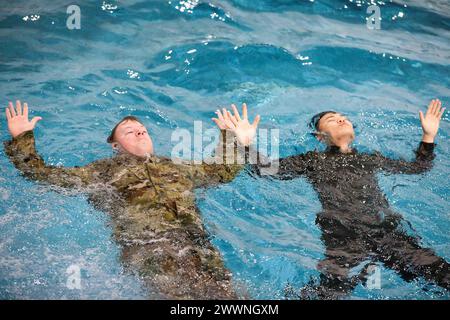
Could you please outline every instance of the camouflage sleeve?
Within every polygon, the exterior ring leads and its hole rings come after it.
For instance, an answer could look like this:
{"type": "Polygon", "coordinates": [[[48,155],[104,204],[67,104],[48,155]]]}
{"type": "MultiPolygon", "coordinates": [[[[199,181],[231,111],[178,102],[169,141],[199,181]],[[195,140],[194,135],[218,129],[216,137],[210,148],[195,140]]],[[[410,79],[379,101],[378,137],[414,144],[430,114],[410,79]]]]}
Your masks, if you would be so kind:
{"type": "Polygon", "coordinates": [[[16,168],[25,176],[30,179],[45,182],[55,186],[66,187],[85,187],[93,183],[97,182],[98,178],[96,168],[99,164],[95,162],[83,167],[59,167],[46,165],[41,156],[36,152],[35,145],[35,141],[33,131],[27,131],[9,141],[5,142],[5,151],[7,155],[16,168]]]}
{"type": "Polygon", "coordinates": [[[227,183],[231,181],[244,169],[246,164],[250,162],[251,152],[252,149],[241,145],[237,142],[234,135],[229,131],[221,130],[220,140],[216,148],[213,156],[203,160],[201,164],[190,163],[190,166],[192,177],[196,186],[199,187],[204,187],[217,185],[221,183],[227,183]]]}

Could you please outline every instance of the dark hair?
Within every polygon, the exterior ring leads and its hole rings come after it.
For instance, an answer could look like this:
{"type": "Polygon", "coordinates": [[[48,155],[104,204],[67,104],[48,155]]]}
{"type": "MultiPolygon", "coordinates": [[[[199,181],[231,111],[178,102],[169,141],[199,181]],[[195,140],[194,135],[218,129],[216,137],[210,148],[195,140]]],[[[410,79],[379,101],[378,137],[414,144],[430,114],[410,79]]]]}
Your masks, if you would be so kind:
{"type": "Polygon", "coordinates": [[[329,113],[331,113],[336,114],[337,112],[329,110],[329,111],[320,112],[312,117],[309,124],[310,129],[314,131],[313,134],[314,136],[316,131],[319,131],[319,123],[322,117],[329,113]]]}
{"type": "Polygon", "coordinates": [[[114,138],[117,127],[121,124],[126,121],[134,121],[138,122],[142,124],[142,123],[137,117],[133,116],[127,116],[122,119],[122,120],[118,122],[112,130],[110,134],[107,139],[107,143],[111,143],[115,142],[115,140],[114,138]]]}

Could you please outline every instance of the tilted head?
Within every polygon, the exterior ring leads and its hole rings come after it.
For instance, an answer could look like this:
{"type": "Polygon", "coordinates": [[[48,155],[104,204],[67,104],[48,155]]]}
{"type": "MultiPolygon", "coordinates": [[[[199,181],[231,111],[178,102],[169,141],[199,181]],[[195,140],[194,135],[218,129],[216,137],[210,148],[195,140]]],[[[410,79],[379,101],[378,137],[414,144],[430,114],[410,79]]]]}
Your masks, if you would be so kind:
{"type": "Polygon", "coordinates": [[[346,116],[334,111],[326,111],[315,115],[311,120],[310,125],[311,129],[315,130],[314,134],[318,140],[325,143],[330,146],[338,146],[349,145],[354,140],[355,136],[354,128],[352,123],[348,120],[346,116]]]}
{"type": "Polygon", "coordinates": [[[124,152],[141,157],[144,157],[150,154],[153,154],[153,143],[144,125],[140,121],[139,119],[133,116],[127,116],[120,121],[112,130],[110,135],[107,139],[107,142],[111,144],[113,149],[120,152],[124,152]]]}

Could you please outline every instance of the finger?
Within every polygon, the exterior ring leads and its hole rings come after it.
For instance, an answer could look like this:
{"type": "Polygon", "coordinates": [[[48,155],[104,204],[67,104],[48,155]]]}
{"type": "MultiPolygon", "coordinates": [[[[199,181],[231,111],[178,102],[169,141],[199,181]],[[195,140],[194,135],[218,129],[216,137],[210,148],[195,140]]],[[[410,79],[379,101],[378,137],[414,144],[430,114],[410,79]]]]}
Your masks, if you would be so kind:
{"type": "Polygon", "coordinates": [[[218,119],[216,118],[212,118],[212,122],[213,120],[220,129],[224,129],[226,128],[224,123],[218,119]]]}
{"type": "Polygon", "coordinates": [[[439,114],[438,118],[440,121],[446,109],[445,107],[443,108],[442,109],[439,114]]]}
{"type": "Polygon", "coordinates": [[[16,116],[16,112],[12,103],[11,101],[9,105],[9,106],[12,117],[16,116]]]}
{"type": "Polygon", "coordinates": [[[11,101],[8,103],[8,107],[7,108],[9,113],[12,119],[13,115],[11,110],[15,108],[13,108],[13,104],[11,101]]]}
{"type": "Polygon", "coordinates": [[[218,108],[215,112],[215,114],[216,114],[218,119],[223,119],[223,116],[220,110],[218,108]]]}
{"type": "Polygon", "coordinates": [[[252,125],[256,128],[258,125],[260,121],[260,115],[257,115],[254,120],[252,125]]]}
{"type": "Polygon", "coordinates": [[[242,113],[243,119],[248,119],[247,107],[246,103],[243,103],[242,106],[242,113]]]}
{"type": "Polygon", "coordinates": [[[224,108],[222,108],[222,112],[224,120],[230,119],[229,118],[229,116],[227,110],[224,108]]]}
{"type": "Polygon", "coordinates": [[[225,121],[223,121],[217,118],[211,118],[211,120],[215,122],[219,128],[225,127],[225,121]]]}
{"type": "Polygon", "coordinates": [[[20,116],[22,115],[22,108],[20,100],[17,100],[16,103],[16,107],[17,115],[20,116]]]}
{"type": "Polygon", "coordinates": [[[235,118],[237,119],[235,120],[241,121],[241,119],[238,111],[235,105],[233,103],[231,106],[233,110],[235,118]]]}
{"type": "Polygon", "coordinates": [[[38,116],[39,117],[34,117],[31,121],[32,126],[34,129],[34,127],[38,121],[42,120],[42,118],[38,116]]]}
{"type": "Polygon", "coordinates": [[[12,118],[9,108],[5,108],[6,117],[8,121],[12,118]]]}
{"type": "Polygon", "coordinates": [[[434,98],[432,106],[430,110],[430,114],[433,115],[435,114],[435,112],[437,104],[437,100],[435,99],[434,98]]]}
{"type": "Polygon", "coordinates": [[[225,122],[226,125],[228,129],[234,130],[236,127],[234,123],[229,119],[228,118],[225,122]]]}
{"type": "Polygon", "coordinates": [[[219,120],[224,121],[223,115],[222,114],[218,108],[216,111],[217,112],[215,112],[218,117],[219,120]]]}
{"type": "Polygon", "coordinates": [[[422,111],[419,111],[419,115],[421,123],[425,122],[424,121],[424,116],[422,111]]]}
{"type": "Polygon", "coordinates": [[[237,121],[236,116],[233,116],[230,111],[227,110],[228,117],[231,122],[236,126],[237,126],[238,120],[237,121]]]}
{"type": "Polygon", "coordinates": [[[437,117],[438,117],[440,112],[441,112],[441,105],[442,105],[440,100],[437,100],[436,105],[435,111],[434,115],[437,117]]]}
{"type": "Polygon", "coordinates": [[[25,103],[23,105],[23,115],[27,120],[28,118],[28,105],[29,104],[25,103]]]}
{"type": "Polygon", "coordinates": [[[434,99],[433,99],[428,106],[427,110],[426,111],[426,115],[429,115],[433,107],[434,103],[434,99]]]}

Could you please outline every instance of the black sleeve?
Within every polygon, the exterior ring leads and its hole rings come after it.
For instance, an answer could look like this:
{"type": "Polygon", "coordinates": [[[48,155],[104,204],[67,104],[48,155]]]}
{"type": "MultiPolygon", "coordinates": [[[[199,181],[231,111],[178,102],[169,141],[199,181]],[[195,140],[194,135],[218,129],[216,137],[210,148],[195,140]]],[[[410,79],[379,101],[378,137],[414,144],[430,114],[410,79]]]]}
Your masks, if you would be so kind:
{"type": "Polygon", "coordinates": [[[313,159],[311,156],[311,151],[305,154],[295,155],[283,158],[276,160],[272,160],[269,162],[265,159],[257,164],[253,164],[249,166],[249,169],[252,174],[263,177],[269,177],[281,180],[290,180],[298,177],[306,173],[312,165],[311,163],[313,159]]]}
{"type": "Polygon", "coordinates": [[[373,161],[375,161],[375,165],[380,168],[380,169],[389,173],[412,174],[419,174],[430,170],[433,164],[433,160],[435,156],[434,151],[435,143],[429,143],[421,142],[416,152],[416,157],[414,161],[408,161],[401,159],[390,159],[385,157],[378,153],[373,156],[373,161]]]}

